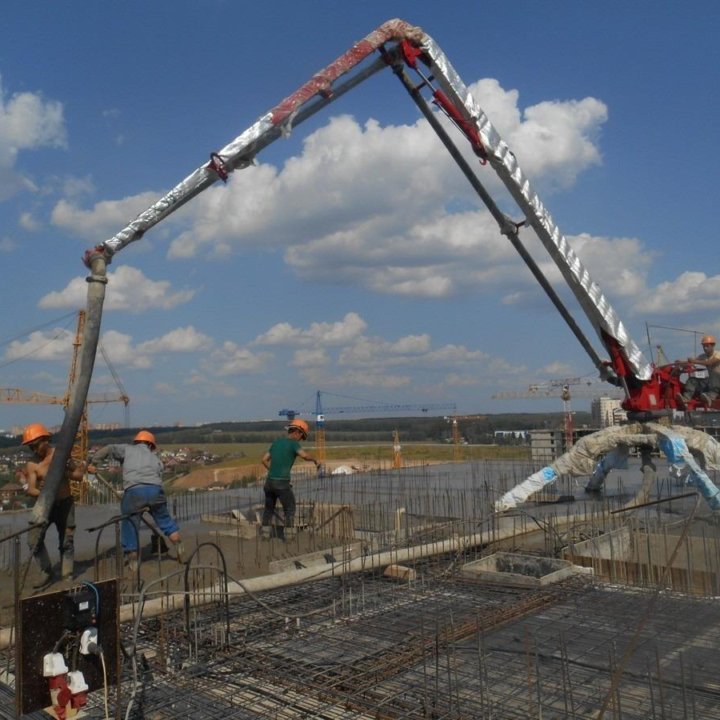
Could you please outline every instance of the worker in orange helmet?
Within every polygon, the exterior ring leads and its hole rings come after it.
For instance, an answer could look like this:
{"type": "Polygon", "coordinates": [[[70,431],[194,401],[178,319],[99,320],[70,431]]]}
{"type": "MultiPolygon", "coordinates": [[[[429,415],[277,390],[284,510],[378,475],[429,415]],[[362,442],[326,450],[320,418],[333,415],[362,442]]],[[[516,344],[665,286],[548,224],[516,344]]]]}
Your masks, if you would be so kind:
{"type": "MultiPolygon", "coordinates": [[[[46,523],[31,530],[28,535],[28,541],[33,557],[41,572],[41,578],[32,586],[39,590],[50,586],[56,579],[48,552],[45,546],[45,536],[49,526],[54,523],[58,536],[58,544],[61,563],[61,575],[63,579],[71,579],[74,571],[74,550],[75,510],[70,484],[71,480],[81,481],[83,477],[83,468],[77,465],[74,460],[69,460],[65,473],[52,506],[46,523]]],[[[25,490],[28,495],[36,498],[40,495],[55,449],[50,445],[51,433],[42,423],[33,423],[25,427],[21,443],[33,452],[33,459],[27,462],[22,473],[25,483],[25,490]]]]}
{"type": "Polygon", "coordinates": [[[163,463],[157,453],[157,443],[154,435],[146,430],[141,430],[135,435],[132,444],[111,444],[103,447],[93,454],[88,470],[95,473],[97,463],[108,457],[122,463],[123,491],[121,506],[123,518],[121,526],[121,540],[127,563],[132,572],[136,569],[139,549],[139,537],[140,517],[144,508],[148,508],[151,515],[160,530],[175,546],[178,561],[183,562],[183,548],[178,524],[170,514],[162,483],[163,463]]]}
{"type": "Polygon", "coordinates": [[[716,339],[711,335],[704,335],[701,339],[701,344],[703,348],[703,353],[696,357],[688,357],[686,363],[707,367],[707,377],[688,377],[682,392],[676,396],[676,404],[683,410],[687,409],[687,404],[697,393],[706,407],[710,408],[720,393],[720,351],[715,351],[716,339]]]}
{"type": "Polygon", "coordinates": [[[319,468],[319,462],[301,447],[300,442],[306,439],[309,433],[309,425],[303,419],[292,419],[287,427],[287,436],[275,439],[261,461],[268,473],[264,486],[265,499],[261,530],[261,537],[268,539],[271,535],[271,523],[277,501],[281,503],[284,514],[284,537],[286,541],[293,539],[296,533],[294,522],[296,503],[291,481],[291,471],[297,457],[313,463],[319,468]]]}

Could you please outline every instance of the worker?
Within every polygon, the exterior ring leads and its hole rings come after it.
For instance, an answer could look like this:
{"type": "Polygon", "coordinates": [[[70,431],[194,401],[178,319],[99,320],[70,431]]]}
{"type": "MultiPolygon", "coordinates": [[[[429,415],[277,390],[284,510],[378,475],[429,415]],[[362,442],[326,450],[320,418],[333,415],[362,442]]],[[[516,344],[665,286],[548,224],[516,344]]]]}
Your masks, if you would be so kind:
{"type": "MultiPolygon", "coordinates": [[[[697,393],[706,407],[710,408],[720,392],[720,351],[715,351],[716,339],[711,335],[704,335],[701,339],[701,344],[703,348],[703,353],[696,357],[689,357],[685,362],[707,368],[707,377],[688,377],[682,392],[676,395],[676,402],[681,409],[687,409],[687,404],[697,393]]],[[[686,364],[682,361],[676,361],[676,364],[686,364]]]]}
{"type": "Polygon", "coordinates": [[[121,504],[121,510],[123,517],[121,527],[121,540],[126,561],[131,573],[137,568],[140,517],[144,509],[147,508],[158,527],[174,545],[179,563],[183,561],[184,551],[178,524],[170,514],[162,484],[163,464],[156,451],[157,447],[155,436],[147,430],[141,430],[135,436],[132,444],[113,444],[107,445],[95,452],[88,467],[88,472],[95,472],[97,463],[108,457],[122,463],[123,493],[121,504]]]}
{"type": "MultiPolygon", "coordinates": [[[[53,523],[57,529],[62,579],[71,579],[74,571],[74,547],[75,515],[74,502],[70,484],[71,480],[81,481],[83,477],[83,468],[70,459],[45,524],[32,528],[28,535],[28,543],[34,559],[42,575],[33,587],[38,590],[48,588],[56,579],[45,543],[45,538],[48,527],[53,523]]],[[[51,445],[51,433],[42,423],[34,423],[25,427],[21,443],[33,452],[33,459],[27,462],[22,472],[25,490],[28,495],[36,498],[40,496],[55,450],[51,445]]]]}
{"type": "Polygon", "coordinates": [[[287,427],[287,436],[275,439],[261,461],[268,473],[264,486],[265,502],[260,536],[267,539],[271,536],[271,522],[278,499],[284,511],[284,537],[286,541],[293,539],[297,533],[294,524],[296,504],[291,482],[291,470],[297,457],[314,463],[317,468],[321,464],[301,447],[300,442],[306,440],[309,432],[309,425],[301,419],[293,419],[287,427]]]}

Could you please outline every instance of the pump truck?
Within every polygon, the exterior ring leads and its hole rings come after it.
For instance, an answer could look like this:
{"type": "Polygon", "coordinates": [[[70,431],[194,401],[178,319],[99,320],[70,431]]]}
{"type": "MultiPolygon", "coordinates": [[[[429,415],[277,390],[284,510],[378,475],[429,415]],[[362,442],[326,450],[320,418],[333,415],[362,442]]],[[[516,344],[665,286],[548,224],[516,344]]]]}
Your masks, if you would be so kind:
{"type": "Polygon", "coordinates": [[[99,335],[107,267],[116,254],[204,190],[218,182],[227,183],[233,172],[250,166],[262,150],[381,70],[390,69],[415,103],[497,223],[501,234],[513,245],[590,358],[602,378],[622,388],[624,395],[623,406],[632,420],[647,421],[671,414],[677,407],[675,399],[681,389],[681,372],[694,370],[670,365],[657,367],[647,362],[598,284],[592,278],[560,230],[511,151],[436,42],[420,28],[396,18],[381,25],[307,81],[221,149],[209,153],[209,159],[112,237],[86,252],[83,260],[89,269],[86,320],[78,373],[61,429],[56,438],[57,447],[43,493],[34,508],[37,521],[47,518],[81,415],[92,372],[99,335]],[[552,258],[597,335],[604,352],[597,352],[522,242],[521,230],[531,229],[552,258]],[[482,175],[494,170],[516,204],[513,218],[499,207],[483,183],[482,175]]]}

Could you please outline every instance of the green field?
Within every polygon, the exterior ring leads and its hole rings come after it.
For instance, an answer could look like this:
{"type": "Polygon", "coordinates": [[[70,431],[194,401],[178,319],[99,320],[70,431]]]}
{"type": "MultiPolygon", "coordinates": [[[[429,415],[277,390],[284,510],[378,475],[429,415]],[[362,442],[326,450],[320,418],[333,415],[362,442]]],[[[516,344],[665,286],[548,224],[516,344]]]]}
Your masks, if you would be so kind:
{"type": "MultiPolygon", "coordinates": [[[[529,446],[495,445],[461,445],[457,448],[447,443],[404,443],[401,449],[403,464],[410,465],[428,462],[450,462],[456,459],[463,461],[494,459],[507,459],[524,460],[529,459],[529,446]]],[[[219,457],[220,461],[212,467],[233,467],[258,464],[268,447],[268,443],[204,443],[190,446],[194,450],[203,450],[219,457]]],[[[358,461],[391,466],[393,459],[393,444],[348,443],[326,444],[326,457],[328,461],[338,462],[351,458],[358,461]]],[[[174,451],[186,446],[163,444],[161,450],[174,451]]],[[[306,443],[302,446],[311,454],[316,452],[316,447],[311,443],[306,443]]]]}

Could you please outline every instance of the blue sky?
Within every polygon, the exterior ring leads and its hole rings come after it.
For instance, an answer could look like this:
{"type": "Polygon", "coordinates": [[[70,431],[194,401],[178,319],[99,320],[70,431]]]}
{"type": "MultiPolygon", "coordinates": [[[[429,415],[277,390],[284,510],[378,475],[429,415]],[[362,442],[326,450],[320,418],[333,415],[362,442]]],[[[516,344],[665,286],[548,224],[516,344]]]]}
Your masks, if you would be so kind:
{"type": "MultiPolygon", "coordinates": [[[[217,0],[43,2],[7,0],[0,23],[0,260],[3,272],[0,324],[0,386],[62,395],[66,387],[76,312],[85,302],[83,251],[110,237],[300,85],[384,21],[397,16],[424,29],[437,42],[510,147],[556,221],[644,351],[660,343],[669,357],[685,357],[696,349],[694,334],[664,328],[720,333],[720,272],[716,239],[720,6],[714,2],[515,2],[499,3],[307,2],[241,3],[217,0]]],[[[310,408],[317,389],[369,403],[455,403],[459,414],[560,409],[558,400],[496,400],[491,395],[551,379],[594,375],[593,365],[508,243],[502,237],[397,80],[385,70],[258,155],[256,167],[234,173],[227,185],[214,186],[116,256],[110,266],[101,342],[131,399],[132,425],[274,418],[282,407],[310,408]]],[[[61,418],[56,406],[0,405],[0,427],[61,418]]],[[[100,358],[90,393],[116,392],[111,375],[100,358]]],[[[120,405],[93,406],[90,422],[121,422],[120,405]]],[[[538,256],[551,278],[558,273],[538,256]]]]}

